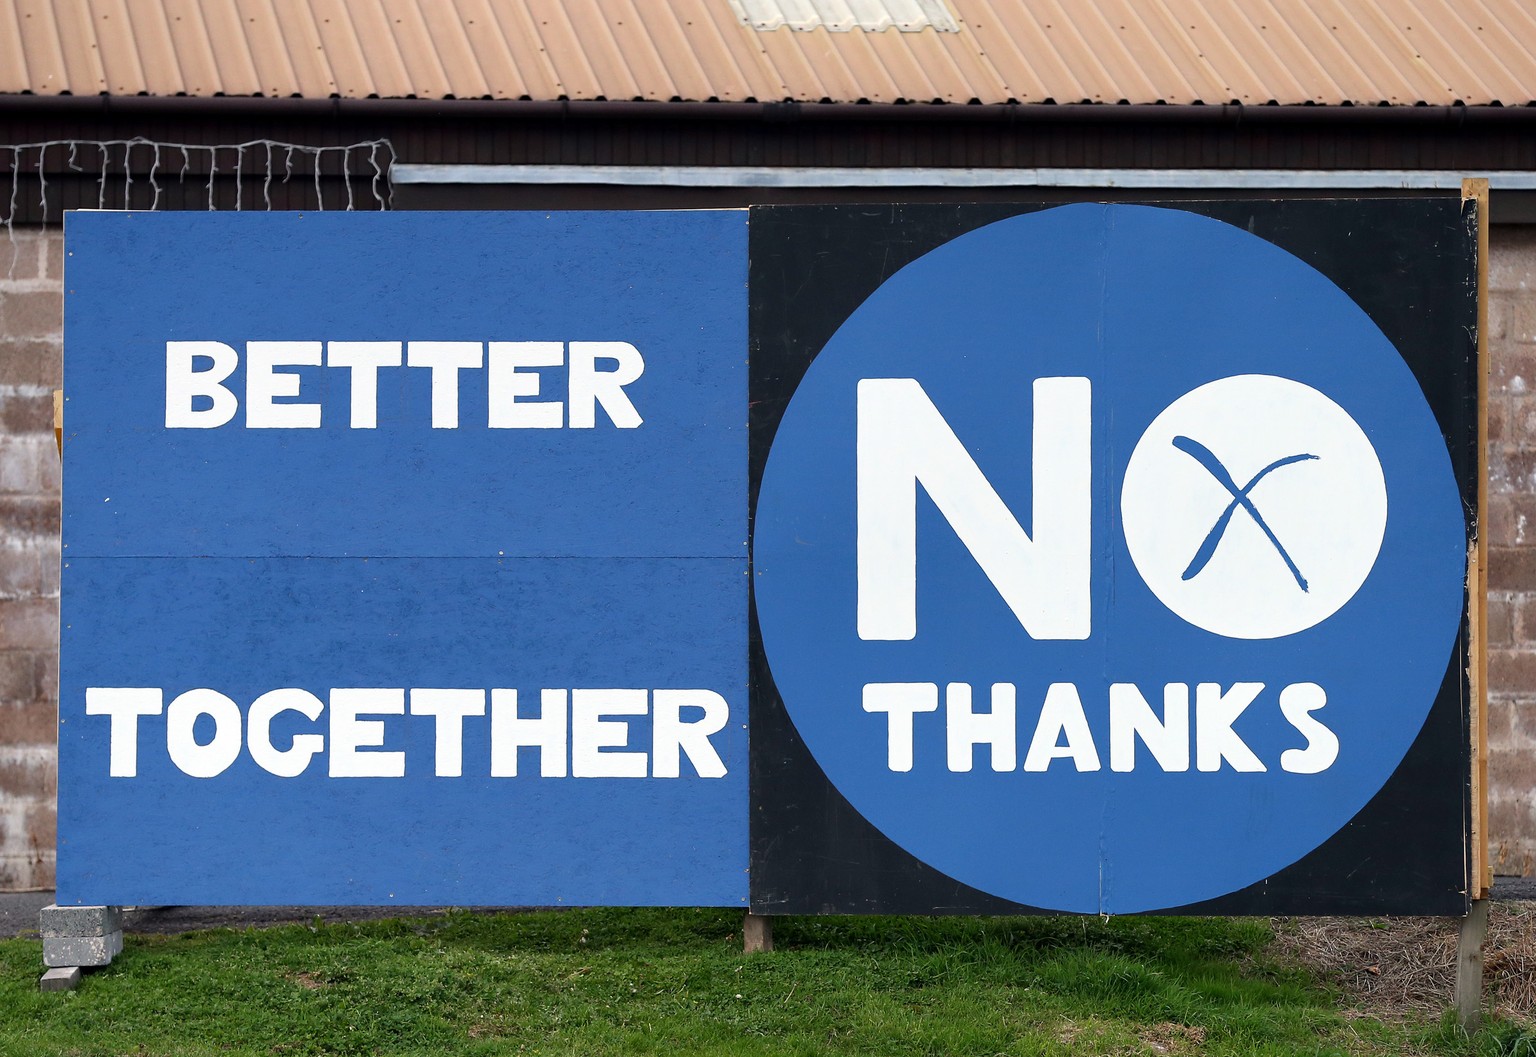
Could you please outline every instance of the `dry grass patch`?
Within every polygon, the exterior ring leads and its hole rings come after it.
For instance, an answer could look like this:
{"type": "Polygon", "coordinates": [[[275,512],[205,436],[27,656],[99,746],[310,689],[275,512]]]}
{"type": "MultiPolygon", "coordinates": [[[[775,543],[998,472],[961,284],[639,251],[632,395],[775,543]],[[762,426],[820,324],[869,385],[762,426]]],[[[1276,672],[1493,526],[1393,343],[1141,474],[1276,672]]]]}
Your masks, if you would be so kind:
{"type": "MultiPolygon", "coordinates": [[[[1405,917],[1401,918],[1281,918],[1274,921],[1276,937],[1272,952],[1283,959],[1303,966],[1344,990],[1350,1001],[1350,1014],[1397,1020],[1437,1015],[1454,1002],[1455,961],[1459,928],[1458,919],[1405,917]]],[[[1484,985],[1487,1008],[1508,1019],[1525,1024],[1536,1023],[1536,908],[1527,903],[1496,902],[1491,907],[1485,955],[1484,985]]]]}
{"type": "Polygon", "coordinates": [[[1055,1026],[1055,1040],[1073,1052],[1091,1053],[1114,1057],[1147,1057],[1152,1054],[1179,1057],[1204,1053],[1207,1035],[1206,1028],[1167,1021],[1138,1026],[1091,1017],[1078,1020],[1064,1018],[1055,1026]]]}
{"type": "Polygon", "coordinates": [[[1142,1028],[1137,1033],[1145,1046],[1156,1054],[1181,1054],[1202,1052],[1207,1033],[1203,1027],[1186,1025],[1169,1022],[1163,1022],[1142,1028]]]}
{"type": "Polygon", "coordinates": [[[331,986],[329,981],[312,972],[300,972],[287,975],[286,979],[302,988],[309,990],[319,990],[331,986]]]}

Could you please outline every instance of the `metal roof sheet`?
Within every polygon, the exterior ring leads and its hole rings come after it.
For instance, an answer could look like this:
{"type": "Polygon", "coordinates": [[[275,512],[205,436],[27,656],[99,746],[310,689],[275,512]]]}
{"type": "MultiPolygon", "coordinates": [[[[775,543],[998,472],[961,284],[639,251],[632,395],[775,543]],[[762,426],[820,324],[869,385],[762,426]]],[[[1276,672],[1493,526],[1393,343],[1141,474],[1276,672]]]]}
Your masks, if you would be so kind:
{"type": "Polygon", "coordinates": [[[1526,104],[1536,100],[1536,3],[1526,0],[1030,0],[0,0],[0,93],[265,96],[852,102],[1038,102],[1410,104],[1526,104]]]}

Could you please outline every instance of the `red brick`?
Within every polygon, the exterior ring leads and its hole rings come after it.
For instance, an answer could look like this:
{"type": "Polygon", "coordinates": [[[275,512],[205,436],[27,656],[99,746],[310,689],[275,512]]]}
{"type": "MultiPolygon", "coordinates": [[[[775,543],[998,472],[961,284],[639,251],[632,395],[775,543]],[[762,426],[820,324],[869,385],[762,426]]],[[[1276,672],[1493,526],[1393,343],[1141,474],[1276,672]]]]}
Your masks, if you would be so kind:
{"type": "Polygon", "coordinates": [[[1489,668],[1489,691],[1495,694],[1536,694],[1536,652],[1524,650],[1500,649],[1490,649],[1488,654],[1489,668]]]}
{"type": "Polygon", "coordinates": [[[29,744],[44,745],[56,743],[57,738],[57,705],[51,701],[14,702],[0,703],[0,744],[16,745],[29,744]]]}
{"type": "Polygon", "coordinates": [[[0,303],[0,385],[38,385],[54,388],[62,386],[62,344],[59,338],[23,338],[11,329],[8,317],[3,314],[4,305],[0,303]]]}
{"type": "Polygon", "coordinates": [[[0,599],[0,648],[50,650],[58,648],[58,601],[51,599],[32,599],[10,600],[0,599]]]}
{"type": "Polygon", "coordinates": [[[38,338],[61,334],[63,325],[62,296],[60,290],[40,290],[18,291],[0,291],[0,331],[11,337],[24,338],[38,338]]]}

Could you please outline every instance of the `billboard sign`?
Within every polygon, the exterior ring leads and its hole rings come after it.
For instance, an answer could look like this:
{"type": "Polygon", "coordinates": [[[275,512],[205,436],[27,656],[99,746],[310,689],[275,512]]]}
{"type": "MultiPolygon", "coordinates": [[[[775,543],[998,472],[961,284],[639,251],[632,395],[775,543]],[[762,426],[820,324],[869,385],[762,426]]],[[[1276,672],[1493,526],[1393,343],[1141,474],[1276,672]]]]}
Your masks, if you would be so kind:
{"type": "Polygon", "coordinates": [[[1458,912],[1468,893],[1467,545],[1477,498],[1476,216],[1455,195],[1370,201],[1038,206],[783,207],[662,213],[297,215],[73,214],[68,234],[59,899],[75,903],[737,904],[768,912],[1458,912]]]}

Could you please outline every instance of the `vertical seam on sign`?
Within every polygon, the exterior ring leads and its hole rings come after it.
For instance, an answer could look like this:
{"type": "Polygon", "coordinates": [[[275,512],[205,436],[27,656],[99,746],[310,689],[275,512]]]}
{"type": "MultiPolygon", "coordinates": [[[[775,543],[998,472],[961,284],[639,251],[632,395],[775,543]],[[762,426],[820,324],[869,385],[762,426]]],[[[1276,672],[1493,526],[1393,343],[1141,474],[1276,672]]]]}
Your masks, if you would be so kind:
{"type": "MultiPolygon", "coordinates": [[[[1113,206],[1102,205],[1104,222],[1100,258],[1100,282],[1096,350],[1097,372],[1102,386],[1107,377],[1106,367],[1108,360],[1105,326],[1108,289],[1109,253],[1114,224],[1113,206]]],[[[1105,799],[1099,830],[1099,911],[1101,916],[1107,916],[1104,876],[1107,864],[1106,827],[1113,790],[1113,785],[1106,788],[1105,799]]],[[[1114,535],[1107,524],[1101,546],[1105,548],[1108,607],[1114,604],[1114,535]]],[[[1101,472],[1099,476],[1103,493],[1104,508],[1110,526],[1115,522],[1113,472],[1101,472]]],[[[1113,422],[1112,417],[1104,424],[1107,460],[1110,465],[1114,465],[1113,422]]],[[[1108,677],[1108,637],[1100,626],[1098,636],[1103,652],[1104,677],[1108,677]]],[[[1109,408],[1113,404],[1101,390],[1099,404],[1109,408]]],[[[1092,594],[1092,564],[1090,559],[1090,599],[1092,594]]],[[[1092,604],[1090,600],[1090,620],[1092,620],[1092,604]]],[[[1090,532],[1092,532],[1092,519],[1090,510],[1090,532]]],[[[1093,432],[1090,419],[1090,438],[1093,432]]]]}
{"type": "MultiPolygon", "coordinates": [[[[1104,212],[1104,235],[1101,243],[1100,268],[1099,312],[1096,354],[1101,384],[1106,381],[1107,350],[1104,326],[1108,278],[1109,246],[1113,233],[1112,205],[1101,206],[1104,212]]],[[[1106,550],[1107,605],[1112,606],[1114,602],[1116,552],[1112,527],[1117,522],[1112,474],[1106,473],[1101,475],[1105,506],[1109,522],[1100,545],[1106,550]]],[[[1115,461],[1113,403],[1102,395],[1098,402],[1108,409],[1104,426],[1107,458],[1112,466],[1115,461]]]]}

